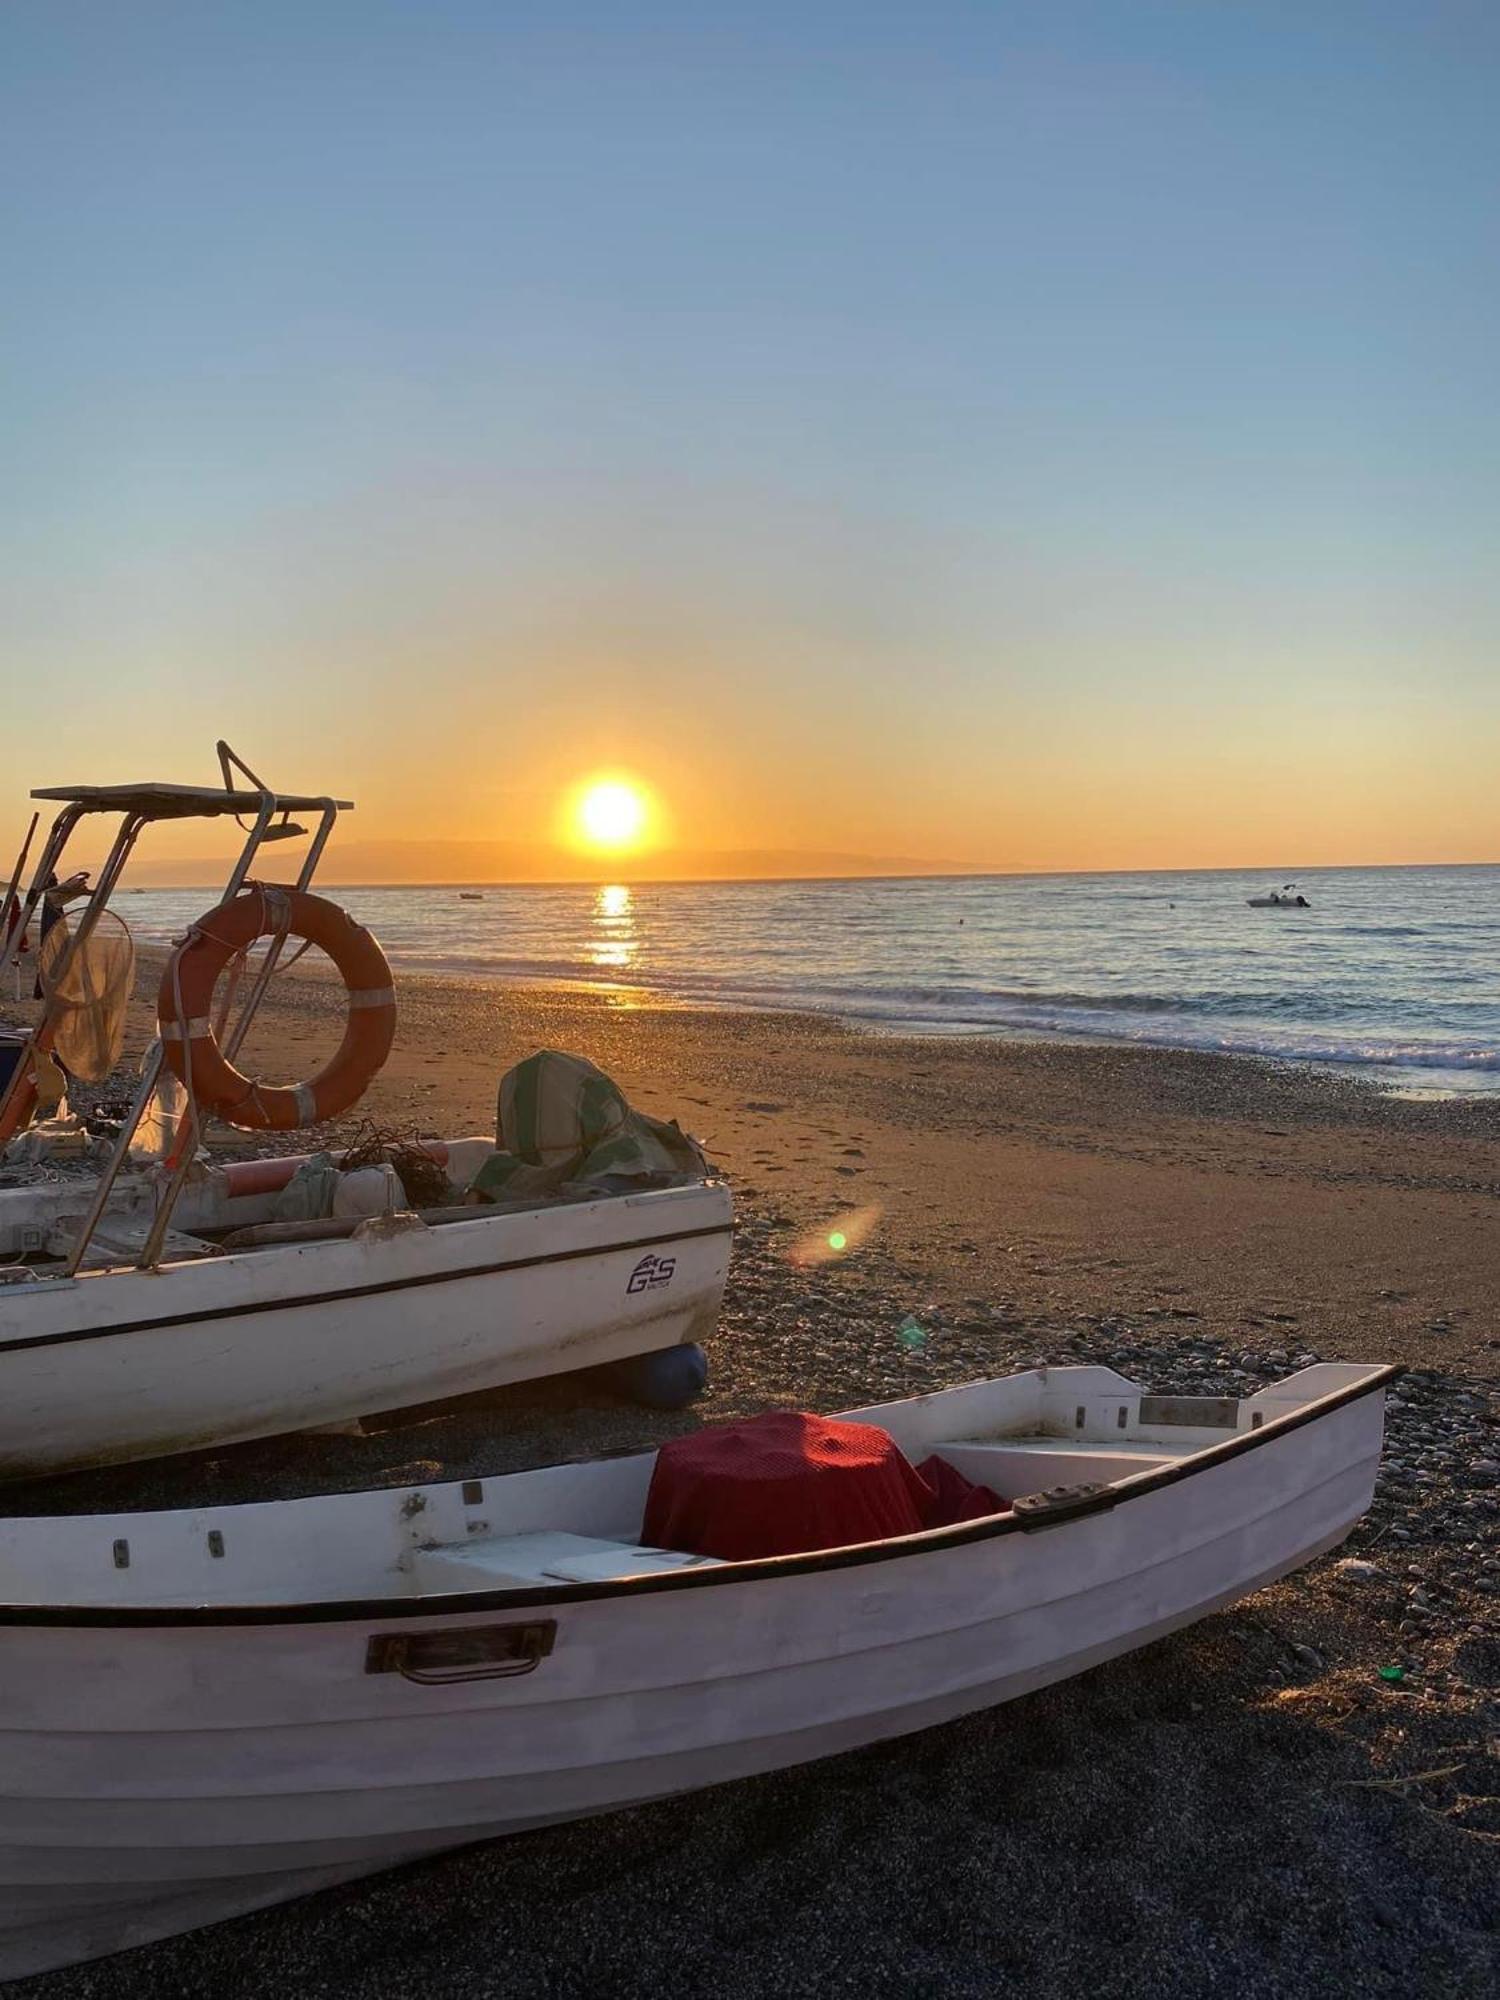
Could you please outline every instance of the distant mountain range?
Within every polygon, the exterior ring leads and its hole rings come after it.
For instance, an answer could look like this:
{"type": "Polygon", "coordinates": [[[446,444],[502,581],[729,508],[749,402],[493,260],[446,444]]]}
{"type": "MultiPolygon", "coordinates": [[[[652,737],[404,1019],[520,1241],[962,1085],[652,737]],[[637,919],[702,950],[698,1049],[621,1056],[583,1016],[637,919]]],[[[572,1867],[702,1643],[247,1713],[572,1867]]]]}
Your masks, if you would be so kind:
{"type": "MultiPolygon", "coordinates": [[[[336,836],[319,871],[320,884],[371,885],[598,881],[612,877],[638,882],[956,874],[980,871],[955,861],[797,849],[675,849],[630,857],[586,856],[543,845],[460,840],[388,841],[341,841],[336,836]]],[[[229,859],[151,860],[144,854],[127,876],[137,886],[191,886],[222,883],[229,859]]],[[[304,850],[289,843],[267,854],[267,872],[284,877],[289,861],[304,850]]]]}

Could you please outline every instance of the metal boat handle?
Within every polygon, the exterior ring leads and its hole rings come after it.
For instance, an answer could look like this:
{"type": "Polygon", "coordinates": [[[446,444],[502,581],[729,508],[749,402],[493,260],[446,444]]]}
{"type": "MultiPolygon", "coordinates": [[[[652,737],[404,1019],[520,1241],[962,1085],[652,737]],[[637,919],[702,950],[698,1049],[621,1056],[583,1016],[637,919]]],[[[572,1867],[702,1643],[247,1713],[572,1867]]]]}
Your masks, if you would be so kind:
{"type": "Polygon", "coordinates": [[[365,1670],[369,1674],[396,1672],[409,1681],[423,1685],[440,1685],[518,1677],[532,1672],[552,1652],[557,1629],[555,1619],[528,1623],[375,1634],[368,1641],[365,1670]]]}

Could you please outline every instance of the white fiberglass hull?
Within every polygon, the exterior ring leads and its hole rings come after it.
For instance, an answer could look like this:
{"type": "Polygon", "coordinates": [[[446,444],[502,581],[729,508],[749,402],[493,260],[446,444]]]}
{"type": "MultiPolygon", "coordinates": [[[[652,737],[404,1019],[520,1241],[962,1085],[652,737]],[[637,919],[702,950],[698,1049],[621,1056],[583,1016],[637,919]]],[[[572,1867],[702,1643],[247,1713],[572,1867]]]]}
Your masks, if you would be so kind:
{"type": "Polygon", "coordinates": [[[732,1217],[729,1190],[718,1184],[695,1185],[497,1214],[377,1237],[288,1245],[170,1264],[145,1273],[132,1268],[0,1286],[0,1477],[17,1477],[118,1462],[295,1430],[645,1353],[706,1336],[715,1325],[726,1275],[732,1217]]]}
{"type": "Polygon", "coordinates": [[[0,1975],[9,1977],[122,1948],[440,1849],[766,1771],[938,1723],[1061,1679],[1189,1623],[1337,1545],[1370,1503],[1379,1455],[1382,1399],[1375,1383],[1286,1428],[1276,1424],[1103,1508],[1032,1532],[974,1524],[851,1552],[721,1569],[656,1588],[645,1579],[466,1609],[460,1596],[406,1618],[390,1606],[262,1606],[211,1622],[163,1611],[155,1623],[49,1623],[13,1606],[0,1624],[0,1676],[7,1692],[0,1763],[0,1975]],[[556,1622],[553,1649],[522,1677],[433,1685],[366,1669],[372,1635],[474,1629],[544,1615],[556,1622]]]}

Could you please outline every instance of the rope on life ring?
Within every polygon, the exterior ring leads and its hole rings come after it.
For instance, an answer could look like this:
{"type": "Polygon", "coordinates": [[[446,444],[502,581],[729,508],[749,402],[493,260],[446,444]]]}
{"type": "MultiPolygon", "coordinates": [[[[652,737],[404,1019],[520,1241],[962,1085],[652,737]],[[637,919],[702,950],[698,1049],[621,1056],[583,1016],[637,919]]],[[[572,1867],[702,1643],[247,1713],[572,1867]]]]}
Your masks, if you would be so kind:
{"type": "Polygon", "coordinates": [[[158,993],[158,1025],[166,1061],[198,1106],[245,1130],[298,1129],[336,1116],[358,1100],[389,1055],[395,1031],[396,1007],[390,966],[375,938],[337,905],[300,889],[256,884],[196,920],[167,962],[158,993]],[[348,1006],[342,1042],[330,1062],[310,1081],[290,1086],[268,1086],[241,1074],[219,1045],[223,1011],[217,1027],[211,1015],[214,991],[224,970],[263,937],[281,942],[291,935],[326,952],[344,981],[348,1006]]]}

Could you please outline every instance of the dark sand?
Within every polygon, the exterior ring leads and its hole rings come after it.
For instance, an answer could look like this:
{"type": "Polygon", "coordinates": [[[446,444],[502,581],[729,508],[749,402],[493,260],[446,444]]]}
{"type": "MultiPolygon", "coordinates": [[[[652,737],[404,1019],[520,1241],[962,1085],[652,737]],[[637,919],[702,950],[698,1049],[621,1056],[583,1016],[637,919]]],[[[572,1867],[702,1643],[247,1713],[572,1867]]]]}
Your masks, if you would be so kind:
{"type": "MultiPolygon", "coordinates": [[[[733,1179],[742,1224],[709,1395],[691,1414],[658,1418],[616,1402],[589,1376],[504,1392],[364,1440],[297,1439],[14,1491],[14,1509],[179,1504],[528,1465],[775,1404],[830,1409],[1048,1359],[1107,1359],[1160,1389],[1242,1392],[1314,1355],[1404,1361],[1376,1509],[1341,1554],[1174,1639],[1047,1692],[922,1736],[757,1781],[488,1846],[11,1990],[41,2000],[189,1995],[498,1996],[899,1993],[946,1995],[1477,1994],[1496,1989],[1500,1958],[1500,1238],[1500,1104],[1412,1104],[1310,1073],[1222,1058],[1096,1048],[872,1038],[815,1019],[631,1006],[598,996],[409,979],[397,1052],[362,1109],[385,1124],[444,1135],[491,1128],[498,1072],[539,1043],[578,1049],[615,1072],[637,1102],[696,1129],[733,1179]],[[823,1266],[799,1262],[799,1247],[854,1212],[870,1225],[863,1248],[823,1266]],[[905,1359],[895,1328],[913,1312],[930,1333],[925,1353],[905,1359]]],[[[286,1069],[309,1069],[336,1038],[333,993],[296,975],[277,988],[262,1040],[286,1069]]]]}

